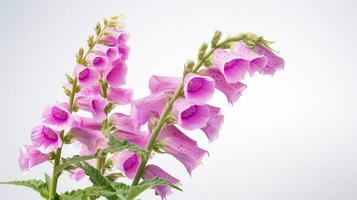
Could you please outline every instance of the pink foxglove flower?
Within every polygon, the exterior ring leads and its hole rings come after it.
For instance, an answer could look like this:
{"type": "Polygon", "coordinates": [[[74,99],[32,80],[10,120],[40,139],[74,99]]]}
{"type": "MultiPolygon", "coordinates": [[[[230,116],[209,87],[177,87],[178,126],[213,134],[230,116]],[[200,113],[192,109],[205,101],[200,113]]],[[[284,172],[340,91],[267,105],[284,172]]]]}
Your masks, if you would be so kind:
{"type": "Polygon", "coordinates": [[[108,93],[107,96],[108,100],[117,103],[115,104],[124,105],[131,103],[133,96],[133,91],[130,89],[121,88],[117,87],[109,87],[107,93],[108,93]]]}
{"type": "Polygon", "coordinates": [[[212,57],[212,63],[221,71],[228,83],[234,83],[241,80],[245,77],[245,75],[249,68],[249,61],[233,53],[223,49],[216,49],[213,54],[212,57]]]}
{"type": "Polygon", "coordinates": [[[75,116],[72,118],[74,118],[72,122],[71,127],[77,127],[86,129],[99,130],[101,129],[102,123],[98,121],[91,118],[83,117],[79,116],[75,116]]]}
{"type": "Polygon", "coordinates": [[[77,106],[81,109],[82,109],[91,113],[94,119],[100,122],[101,122],[107,118],[107,116],[105,112],[105,108],[107,104],[107,100],[105,99],[101,96],[94,96],[90,97],[84,96],[79,96],[76,100],[77,106]]]}
{"type": "Polygon", "coordinates": [[[118,38],[112,35],[107,35],[109,36],[104,36],[102,39],[105,45],[112,47],[117,46],[118,44],[118,38]]]}
{"type": "Polygon", "coordinates": [[[177,116],[178,124],[183,128],[189,130],[197,129],[198,128],[202,128],[206,126],[209,119],[209,109],[207,105],[198,105],[186,99],[180,99],[176,100],[173,107],[173,113],[177,116]]]}
{"type": "Polygon", "coordinates": [[[84,171],[82,169],[78,168],[73,170],[70,172],[70,178],[75,180],[78,181],[82,180],[86,175],[84,171]]]}
{"type": "Polygon", "coordinates": [[[219,131],[223,124],[224,120],[224,116],[220,114],[222,113],[221,112],[220,108],[212,106],[209,106],[209,120],[206,126],[200,129],[206,134],[206,135],[210,142],[213,142],[213,140],[217,139],[219,131]]]}
{"type": "Polygon", "coordinates": [[[205,76],[201,76],[194,73],[189,73],[185,76],[184,83],[184,89],[185,97],[190,100],[196,103],[204,103],[208,101],[213,95],[215,86],[215,82],[214,81],[211,77],[205,76]]]}
{"type": "Polygon", "coordinates": [[[118,58],[119,53],[117,48],[115,47],[108,46],[99,44],[98,43],[95,47],[95,52],[100,55],[106,56],[109,60],[110,61],[112,61],[116,59],[117,58],[118,58]]]}
{"type": "Polygon", "coordinates": [[[63,103],[61,104],[57,104],[49,106],[46,107],[43,112],[42,120],[45,125],[48,125],[57,128],[61,130],[67,127],[71,122],[71,116],[69,112],[69,106],[67,103],[63,103]]]}
{"type": "Polygon", "coordinates": [[[155,93],[166,91],[175,91],[181,82],[182,80],[182,78],[178,77],[174,77],[162,76],[152,75],[149,81],[149,88],[152,94],[155,93]]]}
{"type": "Polygon", "coordinates": [[[115,113],[111,115],[110,120],[115,127],[119,130],[121,130],[127,132],[137,131],[138,129],[138,125],[135,120],[128,115],[120,113],[115,113]]]}
{"type": "Polygon", "coordinates": [[[93,154],[99,149],[105,148],[107,145],[108,139],[99,131],[81,128],[73,127],[75,128],[71,128],[69,132],[72,137],[73,135],[73,138],[86,146],[87,150],[91,152],[93,154]]]}
{"type": "Polygon", "coordinates": [[[205,75],[212,77],[215,81],[215,85],[216,89],[217,89],[223,93],[224,93],[229,103],[233,104],[235,102],[240,98],[241,94],[246,88],[247,86],[244,84],[240,82],[232,83],[228,83],[223,75],[218,69],[211,67],[208,69],[203,71],[202,73],[205,75]]]}
{"type": "Polygon", "coordinates": [[[125,174],[125,176],[131,179],[134,177],[137,170],[140,164],[140,157],[136,154],[128,150],[126,150],[119,153],[115,154],[112,158],[114,166],[115,166],[121,171],[125,174]]]}
{"type": "Polygon", "coordinates": [[[123,44],[121,44],[118,46],[118,50],[120,59],[125,60],[123,61],[127,60],[129,53],[130,49],[127,45],[123,44]]]}
{"type": "Polygon", "coordinates": [[[29,171],[31,168],[48,160],[49,156],[46,154],[40,152],[35,146],[31,145],[23,145],[21,148],[20,152],[19,163],[21,170],[25,172],[29,171]]]}
{"type": "Polygon", "coordinates": [[[249,72],[251,76],[256,72],[258,72],[262,71],[265,67],[267,63],[267,59],[264,55],[260,55],[255,52],[249,48],[242,42],[237,42],[231,45],[232,52],[243,58],[247,59],[249,62],[249,72]]]}
{"type": "Polygon", "coordinates": [[[103,72],[107,67],[108,69],[108,63],[109,61],[107,57],[102,55],[99,55],[94,53],[90,53],[87,57],[87,59],[91,66],[92,66],[99,71],[97,72],[103,72]]]}
{"type": "Polygon", "coordinates": [[[43,153],[49,153],[53,151],[62,146],[62,142],[60,134],[60,131],[56,131],[48,127],[43,125],[40,125],[33,128],[31,136],[32,142],[35,146],[37,146],[39,151],[43,153]]]}
{"type": "Polygon", "coordinates": [[[113,61],[112,61],[111,65],[112,65],[111,69],[105,74],[106,80],[109,85],[114,86],[118,86],[123,85],[126,81],[125,76],[126,78],[127,72],[127,65],[121,59],[117,59],[113,61]]]}
{"type": "Polygon", "coordinates": [[[263,74],[267,74],[274,75],[277,70],[281,70],[284,69],[285,61],[280,57],[275,54],[270,50],[264,46],[262,45],[258,45],[257,48],[257,53],[262,55],[266,56],[268,60],[266,65],[264,69],[262,71],[263,74]]]}
{"type": "Polygon", "coordinates": [[[81,88],[85,88],[93,86],[97,84],[98,84],[98,78],[99,76],[97,72],[94,68],[90,67],[85,67],[81,65],[77,65],[74,70],[75,70],[75,74],[77,78],[78,82],[81,87],[81,88]]]}
{"type": "MultiPolygon", "coordinates": [[[[144,181],[145,180],[149,180],[157,178],[160,178],[168,181],[172,184],[177,185],[179,184],[179,180],[176,178],[172,176],[159,167],[155,165],[148,165],[145,169],[143,176],[144,181]]],[[[158,185],[154,187],[156,195],[159,195],[162,199],[166,199],[166,196],[172,193],[172,192],[169,186],[163,185],[158,185]]]]}

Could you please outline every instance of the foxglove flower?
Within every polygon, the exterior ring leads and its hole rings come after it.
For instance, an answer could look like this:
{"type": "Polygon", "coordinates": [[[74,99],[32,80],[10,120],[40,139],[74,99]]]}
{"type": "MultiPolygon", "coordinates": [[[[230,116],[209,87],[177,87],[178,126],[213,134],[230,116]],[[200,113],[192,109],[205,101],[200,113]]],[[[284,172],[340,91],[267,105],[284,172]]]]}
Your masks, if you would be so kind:
{"type": "Polygon", "coordinates": [[[118,38],[112,35],[106,35],[108,36],[104,36],[102,39],[105,45],[112,47],[114,47],[118,45],[118,38]]]}
{"type": "Polygon", "coordinates": [[[19,164],[22,171],[26,172],[30,170],[31,168],[48,160],[49,156],[46,154],[42,153],[33,145],[23,145],[20,150],[19,164]]]}
{"type": "Polygon", "coordinates": [[[101,73],[107,68],[108,68],[108,63],[109,61],[107,57],[103,55],[99,55],[94,53],[90,53],[89,55],[88,53],[87,59],[91,66],[92,66],[96,69],[101,73]]]}
{"type": "Polygon", "coordinates": [[[81,65],[77,65],[75,68],[75,74],[77,78],[78,82],[81,87],[81,88],[85,88],[93,86],[97,84],[98,84],[98,78],[99,76],[97,72],[94,68],[90,67],[85,67],[81,65]]]}
{"type": "MultiPolygon", "coordinates": [[[[172,184],[174,185],[178,185],[179,184],[179,180],[176,178],[172,176],[159,167],[155,165],[147,165],[144,172],[143,177],[144,180],[152,180],[150,179],[160,178],[168,181],[172,184]]],[[[163,185],[158,185],[154,187],[156,195],[159,195],[162,199],[166,199],[166,196],[172,193],[171,189],[169,186],[163,185]]]]}
{"type": "Polygon", "coordinates": [[[107,147],[107,143],[108,141],[106,137],[99,131],[81,128],[75,127],[70,129],[69,134],[74,137],[73,138],[81,143],[86,146],[87,150],[93,154],[99,149],[101,149],[107,147]]]}
{"type": "Polygon", "coordinates": [[[118,46],[118,50],[120,59],[124,61],[127,60],[129,53],[130,49],[127,45],[123,44],[121,44],[118,46]]]}
{"type": "Polygon", "coordinates": [[[111,115],[110,120],[115,127],[119,130],[125,131],[126,132],[137,131],[138,129],[138,125],[135,120],[128,115],[120,113],[115,113],[111,115]]]}
{"type": "Polygon", "coordinates": [[[234,102],[238,101],[239,97],[240,97],[242,92],[246,89],[246,85],[240,82],[232,83],[228,83],[223,75],[218,69],[211,67],[202,72],[202,74],[212,77],[215,81],[215,87],[225,95],[229,103],[233,104],[234,102]]]}
{"type": "Polygon", "coordinates": [[[94,119],[100,122],[101,122],[107,118],[107,116],[105,112],[105,108],[107,104],[107,100],[100,96],[94,96],[90,97],[84,96],[80,96],[76,98],[76,103],[79,108],[89,112],[91,113],[94,119]]]}
{"type": "Polygon", "coordinates": [[[232,52],[239,56],[248,60],[249,62],[249,70],[248,70],[251,76],[256,72],[258,72],[262,71],[265,67],[267,63],[267,59],[264,55],[260,55],[255,52],[246,46],[244,43],[240,42],[236,42],[231,45],[232,52]]]}
{"type": "Polygon", "coordinates": [[[136,154],[130,151],[126,150],[114,155],[112,158],[114,166],[115,166],[121,171],[125,174],[125,176],[131,179],[134,177],[137,170],[140,164],[140,157],[136,154]]]}
{"type": "Polygon", "coordinates": [[[229,83],[234,83],[241,80],[245,77],[245,75],[249,68],[249,61],[231,52],[227,51],[223,49],[216,49],[213,54],[212,57],[212,61],[213,65],[217,67],[221,72],[229,83]]]}
{"type": "Polygon", "coordinates": [[[181,82],[183,78],[175,77],[162,76],[152,75],[149,81],[149,88],[152,94],[155,93],[166,91],[175,91],[181,82]]]}
{"type": "Polygon", "coordinates": [[[130,89],[121,88],[117,87],[109,87],[107,93],[108,93],[107,96],[108,100],[117,103],[115,104],[124,105],[128,104],[132,101],[133,95],[133,91],[130,89]]]}
{"type": "Polygon", "coordinates": [[[112,62],[112,66],[110,70],[109,70],[107,74],[105,74],[106,80],[109,85],[114,86],[118,86],[122,85],[126,82],[125,78],[127,74],[127,67],[125,63],[120,59],[117,59],[112,62]]]}
{"type": "Polygon", "coordinates": [[[75,116],[72,118],[74,118],[72,122],[71,127],[77,127],[86,129],[99,130],[101,129],[102,123],[98,121],[91,118],[83,117],[79,116],[75,116]]]}
{"type": "Polygon", "coordinates": [[[119,53],[117,48],[115,47],[108,46],[99,44],[98,43],[95,47],[95,52],[100,55],[106,56],[109,60],[110,61],[112,61],[116,59],[117,58],[118,58],[119,53]]]}
{"type": "Polygon", "coordinates": [[[200,129],[206,134],[206,135],[210,142],[211,142],[217,138],[218,136],[219,130],[222,126],[224,121],[224,117],[225,116],[221,115],[221,111],[220,108],[212,106],[209,106],[209,120],[206,126],[200,129]]]}
{"type": "Polygon", "coordinates": [[[173,106],[173,113],[177,116],[178,124],[183,128],[189,130],[193,130],[193,129],[205,127],[209,119],[209,109],[207,105],[197,105],[190,101],[186,99],[180,99],[176,100],[173,106]]]}
{"type": "Polygon", "coordinates": [[[39,151],[43,153],[49,153],[53,151],[62,146],[62,142],[60,134],[60,131],[56,131],[48,127],[43,125],[40,125],[33,128],[31,136],[32,142],[35,146],[37,146],[39,151]]]}
{"type": "Polygon", "coordinates": [[[274,75],[277,70],[282,70],[284,67],[285,61],[280,57],[275,54],[270,50],[266,47],[262,45],[258,45],[257,48],[257,53],[266,56],[268,60],[266,65],[263,69],[262,72],[263,74],[267,74],[274,75]]]}
{"type": "Polygon", "coordinates": [[[78,168],[76,169],[75,169],[70,172],[70,178],[74,180],[79,181],[83,179],[86,175],[84,171],[82,169],[78,168]]]}
{"type": "Polygon", "coordinates": [[[48,125],[57,128],[61,130],[67,127],[71,122],[71,116],[69,112],[69,106],[67,103],[63,103],[61,104],[57,104],[49,106],[46,107],[43,112],[42,120],[45,125],[48,125]]]}
{"type": "Polygon", "coordinates": [[[210,99],[213,95],[215,86],[215,82],[214,81],[211,77],[205,76],[201,76],[194,73],[189,73],[185,76],[184,81],[184,89],[185,97],[190,100],[196,103],[204,103],[210,99]]]}

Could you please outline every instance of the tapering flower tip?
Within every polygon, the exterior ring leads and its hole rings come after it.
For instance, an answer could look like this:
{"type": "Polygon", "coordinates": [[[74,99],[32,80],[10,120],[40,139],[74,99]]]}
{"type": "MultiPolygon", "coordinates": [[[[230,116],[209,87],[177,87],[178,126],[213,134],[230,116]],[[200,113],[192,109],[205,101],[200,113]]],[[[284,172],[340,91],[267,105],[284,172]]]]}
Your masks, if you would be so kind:
{"type": "Polygon", "coordinates": [[[149,88],[152,94],[164,91],[175,91],[181,82],[182,80],[182,78],[176,77],[172,77],[162,76],[152,75],[149,81],[149,88]]]}
{"type": "Polygon", "coordinates": [[[108,46],[113,47],[118,45],[118,41],[117,37],[116,37],[112,35],[106,35],[108,36],[104,36],[102,39],[102,40],[106,46],[108,46]]]}
{"type": "Polygon", "coordinates": [[[235,102],[240,98],[242,92],[246,89],[246,85],[240,82],[232,83],[228,83],[223,75],[217,68],[211,67],[202,72],[204,75],[212,77],[215,81],[215,85],[216,89],[222,92],[226,97],[229,103],[233,104],[235,102]]]}
{"type": "Polygon", "coordinates": [[[138,130],[138,126],[135,120],[128,115],[120,113],[115,113],[110,116],[110,122],[115,126],[117,130],[120,130],[126,132],[134,132],[138,130]]]}
{"type": "Polygon", "coordinates": [[[96,130],[87,129],[75,127],[70,129],[69,134],[74,137],[73,138],[81,143],[86,146],[87,150],[93,154],[99,149],[102,149],[106,147],[107,145],[107,139],[101,132],[96,130]]]}
{"type": "Polygon", "coordinates": [[[267,59],[264,55],[260,55],[255,52],[246,46],[244,43],[240,42],[236,42],[231,45],[232,52],[238,55],[243,58],[247,59],[249,62],[249,70],[248,70],[250,75],[253,76],[255,72],[258,72],[262,71],[265,67],[267,63],[267,59]]]}
{"type": "Polygon", "coordinates": [[[75,169],[70,172],[70,178],[76,181],[80,181],[81,180],[86,176],[85,172],[81,169],[77,168],[78,169],[75,169]]]}
{"type": "Polygon", "coordinates": [[[186,99],[180,99],[176,100],[173,107],[173,113],[177,116],[178,120],[178,124],[183,128],[189,130],[205,127],[209,119],[209,110],[207,105],[197,105],[186,99]]]}
{"type": "Polygon", "coordinates": [[[106,67],[107,69],[108,61],[108,60],[106,56],[99,55],[94,53],[90,53],[89,55],[88,53],[87,60],[90,64],[92,66],[100,72],[102,72],[106,67]]]}
{"type": "Polygon", "coordinates": [[[149,119],[151,111],[152,112],[162,113],[166,105],[168,97],[167,96],[164,92],[162,92],[158,93],[152,94],[146,97],[136,100],[133,101],[131,105],[131,116],[135,119],[136,119],[138,124],[141,125],[145,124],[149,119]]]}
{"type": "Polygon", "coordinates": [[[21,170],[25,172],[29,171],[31,168],[48,160],[49,158],[50,157],[46,154],[42,153],[38,150],[36,146],[32,145],[23,145],[20,150],[19,163],[21,170]]]}
{"type": "Polygon", "coordinates": [[[268,60],[266,65],[264,69],[263,67],[262,73],[264,74],[268,74],[273,75],[276,71],[284,69],[285,61],[280,57],[275,54],[270,50],[264,46],[262,45],[258,45],[257,48],[257,53],[262,55],[266,56],[268,60]]]}
{"type": "Polygon", "coordinates": [[[112,68],[108,71],[106,75],[105,75],[107,83],[112,86],[117,86],[125,84],[126,80],[125,78],[127,74],[127,67],[125,63],[120,59],[117,59],[112,62],[112,68]]]}
{"type": "Polygon", "coordinates": [[[98,83],[98,78],[99,76],[97,72],[94,68],[90,67],[85,67],[81,65],[77,65],[74,70],[79,84],[81,87],[82,88],[86,88],[97,85],[98,83]]]}
{"type": "Polygon", "coordinates": [[[128,46],[124,44],[120,45],[119,44],[118,49],[120,59],[125,61],[125,59],[126,61],[129,55],[130,50],[129,46],[128,46]]]}
{"type": "Polygon", "coordinates": [[[114,166],[125,174],[125,176],[131,179],[134,177],[137,170],[140,164],[140,157],[136,154],[130,151],[126,150],[114,155],[112,158],[114,166]]]}
{"type": "Polygon", "coordinates": [[[190,100],[196,103],[204,103],[210,99],[212,97],[214,93],[215,83],[213,79],[211,77],[207,76],[201,76],[194,73],[189,73],[185,76],[184,83],[184,89],[185,97],[190,100]]]}
{"type": "Polygon", "coordinates": [[[210,118],[206,126],[200,129],[206,134],[206,135],[210,142],[213,142],[218,137],[219,131],[222,126],[224,122],[224,117],[225,116],[221,115],[221,111],[220,108],[212,106],[209,106],[209,112],[210,118]]]}
{"type": "MultiPolygon", "coordinates": [[[[147,165],[144,172],[143,177],[144,180],[149,180],[157,178],[160,178],[168,181],[172,184],[177,185],[179,184],[179,180],[176,178],[172,176],[159,167],[155,165],[147,165]]],[[[162,199],[166,199],[166,196],[172,193],[170,186],[164,185],[158,185],[154,187],[156,195],[159,195],[162,199]]]]}
{"type": "Polygon", "coordinates": [[[100,44],[97,44],[95,47],[95,52],[99,54],[108,57],[110,61],[114,60],[118,57],[119,53],[117,48],[116,47],[112,47],[100,44]]]}
{"type": "Polygon", "coordinates": [[[43,125],[40,125],[33,128],[31,136],[32,142],[35,146],[37,146],[39,151],[43,153],[49,153],[53,151],[62,146],[62,141],[60,135],[60,131],[56,131],[48,127],[43,125]]]}
{"type": "Polygon", "coordinates": [[[71,115],[69,111],[69,105],[66,103],[60,103],[62,104],[57,104],[48,106],[44,109],[42,117],[42,121],[44,124],[61,130],[65,128],[70,124],[71,120],[71,115]]]}
{"type": "Polygon", "coordinates": [[[146,146],[148,142],[150,136],[151,135],[145,132],[135,131],[130,131],[118,130],[113,133],[113,135],[116,137],[121,140],[127,141],[132,144],[134,144],[144,149],[146,146]]]}
{"type": "Polygon", "coordinates": [[[245,77],[245,75],[249,68],[249,61],[231,52],[227,51],[223,49],[219,49],[215,50],[212,56],[212,61],[215,66],[221,71],[228,83],[234,83],[241,80],[245,77]]]}
{"type": "Polygon", "coordinates": [[[91,118],[84,117],[78,116],[74,116],[74,118],[72,122],[71,127],[76,127],[95,130],[100,130],[102,125],[102,123],[98,121],[91,118]]]}
{"type": "Polygon", "coordinates": [[[90,112],[95,120],[101,122],[107,118],[107,114],[105,112],[105,108],[107,104],[107,100],[100,96],[85,97],[87,96],[78,96],[76,100],[76,105],[81,109],[90,112]]]}
{"type": "Polygon", "coordinates": [[[117,37],[117,40],[119,45],[124,44],[126,43],[129,38],[129,34],[126,32],[122,31],[121,33],[120,31],[117,37]]]}
{"type": "Polygon", "coordinates": [[[107,93],[108,93],[107,96],[108,100],[117,103],[115,104],[124,105],[131,103],[133,96],[133,91],[132,89],[128,89],[116,87],[109,87],[107,93]]]}
{"type": "Polygon", "coordinates": [[[165,126],[161,131],[158,137],[158,140],[161,140],[168,137],[178,138],[179,139],[190,145],[195,146],[197,146],[197,142],[186,135],[179,129],[176,126],[172,125],[168,125],[170,126],[165,126]]]}

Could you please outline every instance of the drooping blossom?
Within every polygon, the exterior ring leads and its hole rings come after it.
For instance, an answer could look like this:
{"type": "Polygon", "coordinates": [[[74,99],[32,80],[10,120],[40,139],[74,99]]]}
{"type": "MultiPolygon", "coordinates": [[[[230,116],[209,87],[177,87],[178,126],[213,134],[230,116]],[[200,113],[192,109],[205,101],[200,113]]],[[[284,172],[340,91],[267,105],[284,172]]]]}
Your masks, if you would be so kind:
{"type": "Polygon", "coordinates": [[[107,114],[105,112],[105,108],[107,104],[107,100],[101,96],[97,95],[98,96],[89,96],[91,97],[85,96],[81,96],[77,97],[76,101],[76,105],[81,109],[87,111],[91,113],[94,119],[100,122],[101,122],[107,118],[107,114]]]}
{"type": "Polygon", "coordinates": [[[217,139],[219,131],[223,124],[224,120],[224,116],[220,114],[222,113],[221,112],[220,108],[212,106],[208,106],[209,108],[209,120],[206,126],[200,129],[206,134],[206,135],[210,142],[213,142],[213,140],[217,139]]]}
{"type": "Polygon", "coordinates": [[[57,131],[43,125],[40,125],[33,128],[31,136],[32,142],[36,147],[37,145],[38,150],[43,153],[49,153],[53,151],[62,146],[62,142],[60,134],[60,131],[57,131]]]}
{"type": "Polygon", "coordinates": [[[132,101],[133,95],[133,91],[130,89],[121,88],[117,87],[109,87],[107,92],[107,96],[108,100],[117,103],[115,104],[124,105],[128,104],[132,101]]]}
{"type": "Polygon", "coordinates": [[[29,171],[31,168],[48,160],[49,158],[50,157],[46,154],[42,153],[38,150],[36,146],[32,145],[23,145],[20,150],[19,163],[21,170],[25,172],[29,171]]]}
{"type": "Polygon", "coordinates": [[[183,128],[189,130],[193,130],[193,129],[205,127],[209,119],[209,109],[207,105],[198,105],[186,99],[181,98],[176,100],[173,106],[173,113],[177,116],[178,124],[183,128]]]}
{"type": "Polygon", "coordinates": [[[115,47],[99,44],[96,44],[98,45],[95,45],[95,52],[100,55],[106,56],[109,60],[110,61],[112,61],[116,59],[117,58],[118,58],[119,53],[117,48],[115,47]]]}
{"type": "Polygon", "coordinates": [[[216,89],[217,89],[223,93],[224,93],[228,101],[228,102],[232,104],[238,100],[241,95],[241,93],[245,90],[247,86],[244,84],[240,82],[232,83],[228,83],[225,78],[223,74],[217,69],[213,67],[211,67],[207,69],[203,71],[202,70],[202,74],[212,77],[215,81],[215,85],[216,89]]]}
{"type": "Polygon", "coordinates": [[[213,53],[212,57],[212,61],[213,65],[217,67],[224,76],[228,83],[235,83],[238,81],[242,80],[245,76],[245,75],[249,68],[249,61],[229,51],[222,49],[216,49],[213,53]]]}
{"type": "Polygon", "coordinates": [[[110,122],[115,126],[117,130],[119,130],[127,132],[133,132],[138,130],[139,128],[138,123],[137,125],[135,118],[134,120],[131,116],[121,113],[115,113],[110,116],[110,122]]]}
{"type": "Polygon", "coordinates": [[[84,171],[85,170],[79,169],[81,168],[77,168],[73,170],[71,170],[70,174],[70,178],[74,180],[79,181],[83,179],[86,175],[84,171]]]}
{"type": "Polygon", "coordinates": [[[77,65],[74,70],[76,77],[81,88],[85,88],[93,86],[97,84],[98,84],[98,78],[99,76],[97,72],[94,68],[90,67],[85,67],[81,65],[77,65]]]}
{"type": "Polygon", "coordinates": [[[109,62],[110,62],[106,56],[97,54],[95,53],[90,53],[89,55],[88,53],[87,59],[90,65],[91,66],[95,68],[99,73],[103,73],[108,67],[109,62]]]}
{"type": "Polygon", "coordinates": [[[128,59],[129,54],[130,50],[129,46],[128,46],[124,44],[119,44],[118,49],[120,59],[125,61],[126,60],[128,59]]]}
{"type": "Polygon", "coordinates": [[[75,115],[72,122],[71,127],[77,127],[86,129],[99,130],[101,129],[102,123],[92,118],[89,118],[75,115]]]}
{"type": "Polygon", "coordinates": [[[44,109],[42,117],[42,122],[46,125],[57,128],[61,130],[67,127],[71,122],[71,115],[69,111],[69,105],[66,103],[60,103],[62,104],[57,104],[48,106],[44,109]]]}
{"type": "Polygon", "coordinates": [[[107,83],[112,86],[119,86],[125,84],[126,80],[127,70],[127,66],[124,61],[120,59],[115,59],[117,60],[112,61],[110,70],[105,74],[104,75],[107,83]]]}
{"type": "Polygon", "coordinates": [[[182,80],[182,78],[178,77],[174,77],[162,76],[152,75],[149,81],[149,88],[152,94],[155,93],[166,91],[175,91],[181,82],[182,80]]]}
{"type": "MultiPolygon", "coordinates": [[[[172,176],[159,167],[155,165],[147,165],[143,174],[143,179],[145,180],[149,180],[157,178],[160,178],[168,181],[172,184],[174,185],[178,185],[179,184],[179,180],[176,178],[172,176]]],[[[157,195],[159,195],[162,199],[166,199],[166,196],[172,193],[170,186],[164,185],[157,185],[155,186],[154,187],[156,196],[157,195]]]]}
{"type": "Polygon", "coordinates": [[[208,101],[213,95],[215,86],[215,82],[214,81],[211,77],[207,76],[201,76],[194,73],[189,73],[185,76],[184,81],[184,89],[185,97],[190,100],[196,103],[204,103],[208,101]]]}
{"type": "Polygon", "coordinates": [[[83,144],[91,154],[94,154],[98,149],[102,149],[108,146],[107,145],[108,140],[100,131],[82,128],[74,127],[70,129],[69,134],[76,140],[83,144]]]}
{"type": "Polygon", "coordinates": [[[266,56],[258,54],[246,46],[244,43],[240,42],[236,42],[232,44],[231,47],[232,52],[243,58],[247,59],[249,62],[249,70],[248,70],[251,76],[256,72],[261,72],[265,67],[267,63],[267,60],[266,56]]]}
{"type": "Polygon", "coordinates": [[[128,150],[126,150],[119,153],[115,154],[112,158],[114,166],[124,173],[126,177],[130,178],[131,180],[135,175],[137,170],[140,164],[140,157],[136,154],[128,150]]]}
{"type": "Polygon", "coordinates": [[[284,69],[285,62],[282,58],[278,56],[266,47],[263,45],[261,45],[259,44],[256,49],[258,54],[260,54],[266,56],[267,60],[267,64],[266,65],[263,69],[262,72],[263,74],[267,74],[274,75],[276,71],[284,69]]]}

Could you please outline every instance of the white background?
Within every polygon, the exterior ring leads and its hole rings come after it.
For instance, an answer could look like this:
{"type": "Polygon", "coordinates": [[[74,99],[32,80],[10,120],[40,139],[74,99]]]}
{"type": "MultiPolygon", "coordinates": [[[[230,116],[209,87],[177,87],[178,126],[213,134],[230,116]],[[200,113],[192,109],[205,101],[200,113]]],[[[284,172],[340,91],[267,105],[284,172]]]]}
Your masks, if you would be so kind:
{"type": "MultiPolygon", "coordinates": [[[[85,46],[85,41],[97,21],[118,13],[125,14],[127,27],[131,35],[129,43],[131,48],[127,86],[135,89],[135,97],[138,98],[148,94],[147,81],[152,74],[179,76],[186,59],[196,57],[197,50],[202,42],[209,41],[214,30],[218,29],[227,35],[250,31],[264,36],[276,42],[274,46],[286,60],[286,69],[275,76],[256,76],[247,80],[248,88],[238,103],[231,107],[218,92],[212,104],[222,106],[226,119],[218,140],[210,145],[200,132],[188,133],[210,152],[210,157],[206,158],[190,178],[180,163],[167,156],[152,160],[180,179],[183,185],[184,193],[177,192],[168,199],[175,200],[191,199],[290,200],[357,200],[356,123],[357,103],[356,58],[356,3],[352,1],[312,0],[287,1],[281,0],[257,1],[224,0],[216,1],[118,1],[75,1],[71,0],[53,1],[44,0],[0,1],[0,66],[1,110],[0,115],[1,131],[0,150],[1,154],[0,181],[42,177],[42,171],[50,172],[50,165],[44,165],[34,168],[32,172],[23,177],[17,163],[19,146],[30,142],[30,129],[39,123],[42,110],[46,105],[65,100],[61,87],[64,82],[64,74],[71,72],[75,64],[74,55],[79,47],[85,46]]],[[[38,195],[27,188],[0,185],[0,199],[39,199],[38,195]]],[[[59,190],[85,186],[86,182],[76,183],[64,175],[60,179],[59,190]]],[[[142,196],[143,200],[156,199],[151,189],[142,196]]]]}

